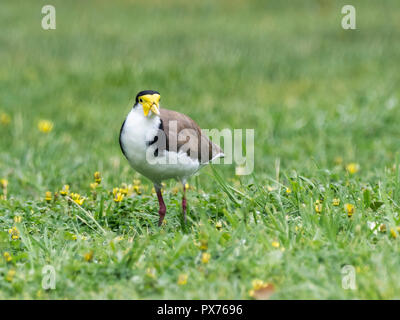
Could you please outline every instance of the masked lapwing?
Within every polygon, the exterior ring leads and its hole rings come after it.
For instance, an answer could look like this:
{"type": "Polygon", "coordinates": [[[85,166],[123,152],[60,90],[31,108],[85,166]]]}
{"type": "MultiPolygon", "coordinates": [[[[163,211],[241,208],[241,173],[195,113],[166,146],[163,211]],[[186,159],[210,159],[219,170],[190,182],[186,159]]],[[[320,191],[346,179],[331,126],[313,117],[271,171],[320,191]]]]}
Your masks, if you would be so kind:
{"type": "Polygon", "coordinates": [[[159,227],[162,223],[166,213],[166,207],[162,196],[161,185],[164,180],[175,179],[181,182],[183,186],[182,206],[184,221],[186,221],[186,181],[201,168],[213,160],[224,156],[222,149],[217,145],[210,141],[197,124],[189,117],[181,113],[160,107],[160,93],[152,90],[146,90],[138,93],[133,107],[121,127],[119,140],[121,149],[133,169],[153,182],[159,204],[159,227]]]}

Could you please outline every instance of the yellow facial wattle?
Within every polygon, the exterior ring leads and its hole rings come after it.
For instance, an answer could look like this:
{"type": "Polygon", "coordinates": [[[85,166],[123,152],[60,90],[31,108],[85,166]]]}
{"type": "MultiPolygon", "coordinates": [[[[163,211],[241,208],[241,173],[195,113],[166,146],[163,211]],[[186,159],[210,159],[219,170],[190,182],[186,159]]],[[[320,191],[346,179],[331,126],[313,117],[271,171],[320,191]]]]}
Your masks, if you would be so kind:
{"type": "Polygon", "coordinates": [[[139,97],[139,103],[142,105],[144,114],[147,117],[150,111],[157,115],[160,115],[159,107],[160,95],[158,94],[147,94],[149,95],[144,95],[139,97]]]}

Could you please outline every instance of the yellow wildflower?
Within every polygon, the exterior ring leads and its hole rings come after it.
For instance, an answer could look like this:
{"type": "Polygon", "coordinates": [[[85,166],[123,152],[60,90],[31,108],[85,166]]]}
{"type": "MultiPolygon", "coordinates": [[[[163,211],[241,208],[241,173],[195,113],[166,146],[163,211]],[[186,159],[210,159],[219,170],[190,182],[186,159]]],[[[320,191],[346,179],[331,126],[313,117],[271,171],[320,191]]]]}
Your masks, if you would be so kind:
{"type": "Polygon", "coordinates": [[[339,206],[340,204],[340,199],[336,198],[335,197],[332,201],[332,205],[335,206],[339,206]]]}
{"type": "Polygon", "coordinates": [[[98,183],[96,182],[92,183],[90,183],[90,187],[93,191],[94,190],[98,187],[98,183]]]}
{"type": "Polygon", "coordinates": [[[41,120],[40,122],[39,120],[38,127],[39,131],[43,133],[48,133],[52,131],[54,125],[53,122],[52,122],[48,120],[41,120]]]}
{"type": "Polygon", "coordinates": [[[189,184],[187,182],[184,186],[185,189],[189,189],[189,184]]]}
{"type": "Polygon", "coordinates": [[[45,199],[48,203],[49,202],[52,200],[52,193],[49,191],[48,190],[45,194],[45,199]]]}
{"type": "Polygon", "coordinates": [[[352,204],[347,203],[346,205],[345,203],[345,210],[348,215],[348,217],[350,217],[354,214],[355,208],[356,207],[352,204]]]}
{"type": "Polygon", "coordinates": [[[395,229],[391,228],[390,231],[390,233],[393,238],[397,238],[397,231],[396,233],[395,229]]]}
{"type": "Polygon", "coordinates": [[[115,201],[113,202],[120,202],[124,199],[124,195],[120,192],[118,192],[115,196],[113,200],[115,201]]]}
{"type": "Polygon", "coordinates": [[[68,185],[64,185],[62,189],[61,191],[60,189],[60,194],[63,196],[65,196],[69,194],[70,186],[68,185]]]}
{"type": "Polygon", "coordinates": [[[85,199],[86,198],[81,197],[78,193],[71,193],[71,198],[76,204],[81,205],[82,205],[85,199]]]}
{"type": "Polygon", "coordinates": [[[318,199],[315,203],[315,210],[317,214],[318,212],[318,214],[322,212],[322,204],[318,199]]]}
{"type": "Polygon", "coordinates": [[[208,241],[203,239],[201,240],[200,241],[200,250],[203,250],[204,251],[208,249],[208,241]]]}
{"type": "Polygon", "coordinates": [[[263,281],[259,279],[256,279],[252,281],[252,284],[253,290],[259,290],[263,288],[268,285],[268,284],[263,281]]]}
{"type": "Polygon", "coordinates": [[[126,187],[122,187],[124,188],[120,188],[119,191],[120,193],[124,195],[124,196],[128,194],[128,188],[126,187]]]}
{"type": "Polygon", "coordinates": [[[4,189],[6,189],[8,185],[8,180],[4,179],[0,179],[0,186],[4,189]]]}
{"type": "Polygon", "coordinates": [[[379,227],[379,231],[381,232],[385,232],[386,230],[386,225],[385,224],[381,224],[379,227]]]}
{"type": "Polygon", "coordinates": [[[8,230],[8,232],[10,235],[12,240],[18,240],[19,238],[19,232],[18,230],[15,226],[13,227],[12,228],[8,230]]]}
{"type": "Polygon", "coordinates": [[[140,195],[141,193],[140,186],[138,185],[134,185],[133,188],[133,190],[135,193],[140,195]]]}
{"type": "Polygon", "coordinates": [[[84,260],[88,262],[92,261],[93,257],[93,252],[91,249],[91,251],[85,254],[84,256],[84,260]]]}
{"type": "Polygon", "coordinates": [[[187,274],[180,274],[177,282],[179,286],[180,285],[185,285],[187,284],[188,276],[187,274]]]}
{"type": "Polygon", "coordinates": [[[209,253],[205,252],[202,254],[201,261],[203,264],[207,264],[209,261],[211,257],[211,255],[209,253]]]}
{"type": "Polygon", "coordinates": [[[252,288],[249,292],[249,296],[250,296],[257,299],[258,300],[268,300],[273,293],[275,292],[275,288],[273,284],[267,283],[261,280],[257,279],[252,281],[252,288]]]}
{"type": "Polygon", "coordinates": [[[357,163],[349,163],[346,167],[346,169],[350,174],[354,174],[358,172],[360,167],[359,166],[357,163]]]}
{"type": "Polygon", "coordinates": [[[292,192],[290,188],[286,188],[286,193],[289,194],[292,192]]]}
{"type": "Polygon", "coordinates": [[[222,223],[223,222],[219,221],[215,224],[216,229],[221,230],[222,228],[222,223]]]}
{"type": "Polygon", "coordinates": [[[12,282],[13,279],[16,273],[17,272],[13,269],[9,270],[9,271],[6,276],[6,281],[11,282],[12,282]]]}
{"type": "Polygon", "coordinates": [[[0,114],[0,123],[3,125],[8,125],[11,121],[11,117],[7,114],[3,112],[1,113],[0,114]]]}
{"type": "Polygon", "coordinates": [[[9,252],[4,252],[3,257],[4,255],[4,260],[5,258],[6,262],[10,262],[12,259],[12,258],[9,252]]]}
{"type": "Polygon", "coordinates": [[[98,171],[94,173],[94,178],[96,183],[100,184],[102,179],[101,176],[100,171],[99,173],[98,171]]]}
{"type": "Polygon", "coordinates": [[[280,243],[276,241],[274,241],[270,244],[275,248],[279,248],[280,247],[280,243]]]}
{"type": "Polygon", "coordinates": [[[15,223],[20,223],[22,221],[22,217],[20,216],[14,216],[14,219],[13,219],[15,223]]]}

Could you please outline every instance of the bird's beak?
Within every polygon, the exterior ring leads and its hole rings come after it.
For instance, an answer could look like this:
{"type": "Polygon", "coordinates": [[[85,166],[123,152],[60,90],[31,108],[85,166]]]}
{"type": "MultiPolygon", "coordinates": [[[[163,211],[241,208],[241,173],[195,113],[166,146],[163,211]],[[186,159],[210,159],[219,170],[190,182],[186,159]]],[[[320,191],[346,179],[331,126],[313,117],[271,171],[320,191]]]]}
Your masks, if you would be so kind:
{"type": "Polygon", "coordinates": [[[151,110],[154,114],[159,115],[160,115],[159,106],[159,96],[157,95],[153,95],[148,97],[145,102],[142,103],[143,107],[143,111],[145,116],[147,117],[150,111],[151,110]]]}

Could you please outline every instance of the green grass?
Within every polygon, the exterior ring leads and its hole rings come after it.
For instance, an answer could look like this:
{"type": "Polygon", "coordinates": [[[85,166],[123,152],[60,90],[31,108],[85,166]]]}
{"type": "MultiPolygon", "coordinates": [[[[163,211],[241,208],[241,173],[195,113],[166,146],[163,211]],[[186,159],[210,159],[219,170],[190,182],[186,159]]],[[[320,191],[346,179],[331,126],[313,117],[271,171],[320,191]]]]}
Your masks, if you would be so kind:
{"type": "Polygon", "coordinates": [[[196,4],[185,1],[98,1],[89,3],[53,0],[57,13],[57,30],[48,32],[41,29],[41,7],[49,2],[3,0],[0,6],[0,111],[11,118],[10,124],[0,123],[0,178],[8,180],[7,190],[0,188],[0,298],[49,299],[248,299],[253,279],[260,279],[275,286],[274,299],[400,299],[400,236],[390,233],[400,225],[399,119],[400,4],[396,1],[354,1],[357,12],[357,31],[341,29],[341,8],[347,1],[202,1],[196,4]],[[253,176],[235,177],[235,165],[208,167],[190,181],[188,224],[181,223],[180,198],[175,182],[168,182],[164,192],[167,206],[166,225],[158,229],[157,200],[148,181],[134,173],[120,152],[118,142],[119,130],[137,92],[143,88],[161,91],[163,106],[188,114],[204,128],[255,128],[255,168],[253,176]],[[113,201],[112,189],[134,180],[141,179],[140,191],[118,203],[113,201]],[[356,270],[356,290],[343,290],[341,268],[351,264],[356,270]],[[86,198],[81,208],[60,195],[54,199],[65,183],[86,198]],[[52,265],[56,271],[56,290],[42,289],[42,267],[52,265]],[[41,119],[51,120],[55,127],[48,135],[39,131],[37,125],[41,119]],[[94,171],[100,171],[103,179],[95,194],[90,188],[94,171]],[[345,170],[349,163],[358,163],[361,169],[352,175],[345,170]],[[347,203],[355,205],[355,213],[350,218],[344,210],[347,203]],[[11,240],[8,230],[16,226],[19,239],[11,240]],[[207,264],[200,261],[203,250],[212,256],[207,264]],[[187,274],[187,284],[177,283],[181,274],[187,274]],[[322,212],[315,212],[316,200],[322,201],[322,212]],[[52,191],[53,200],[45,201],[45,191],[52,191]],[[340,206],[333,206],[333,198],[340,198],[340,206]],[[6,251],[12,256],[8,263],[3,256],[6,251]],[[21,222],[14,222],[15,216],[22,216],[21,222]]]}

